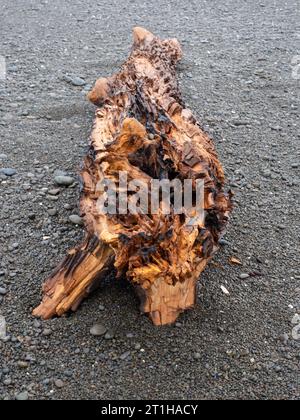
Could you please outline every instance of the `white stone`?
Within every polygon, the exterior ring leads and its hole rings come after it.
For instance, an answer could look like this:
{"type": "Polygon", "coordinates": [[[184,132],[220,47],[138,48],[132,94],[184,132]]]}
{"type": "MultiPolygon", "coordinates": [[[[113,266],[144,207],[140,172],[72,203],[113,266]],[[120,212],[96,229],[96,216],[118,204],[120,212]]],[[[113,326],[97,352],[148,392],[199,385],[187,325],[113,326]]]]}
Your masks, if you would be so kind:
{"type": "Polygon", "coordinates": [[[5,340],[6,338],[6,321],[4,317],[5,316],[0,315],[0,340],[5,340]]]}

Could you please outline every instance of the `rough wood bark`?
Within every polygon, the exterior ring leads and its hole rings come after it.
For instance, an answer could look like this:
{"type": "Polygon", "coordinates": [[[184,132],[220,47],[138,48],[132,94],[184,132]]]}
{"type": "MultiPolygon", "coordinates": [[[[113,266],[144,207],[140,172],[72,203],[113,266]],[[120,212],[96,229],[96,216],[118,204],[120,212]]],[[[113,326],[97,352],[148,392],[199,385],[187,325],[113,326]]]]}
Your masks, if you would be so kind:
{"type": "Polygon", "coordinates": [[[174,322],[182,311],[193,306],[196,298],[196,283],[201,273],[218,248],[219,239],[223,235],[231,208],[231,195],[224,192],[224,174],[211,139],[200,127],[190,110],[186,109],[181,98],[176,77],[176,64],[182,55],[181,48],[176,39],[162,41],[143,28],[135,28],[133,50],[119,73],[109,78],[98,80],[88,98],[98,106],[91,141],[90,154],[86,157],[82,171],[83,189],[81,200],[81,209],[87,232],[87,238],[83,245],[71,251],[59,268],[44,285],[44,298],[40,306],[34,311],[34,315],[46,318],[62,314],[70,309],[76,309],[81,300],[87,295],[104,273],[114,265],[119,275],[125,275],[136,287],[141,300],[141,310],[149,315],[155,325],[162,325],[174,322]],[[154,215],[105,215],[98,212],[97,201],[102,194],[97,187],[100,181],[107,177],[119,184],[118,171],[127,171],[129,179],[140,179],[150,185],[152,179],[205,179],[205,218],[191,226],[189,214],[184,216],[175,214],[165,215],[160,211],[154,215]]]}

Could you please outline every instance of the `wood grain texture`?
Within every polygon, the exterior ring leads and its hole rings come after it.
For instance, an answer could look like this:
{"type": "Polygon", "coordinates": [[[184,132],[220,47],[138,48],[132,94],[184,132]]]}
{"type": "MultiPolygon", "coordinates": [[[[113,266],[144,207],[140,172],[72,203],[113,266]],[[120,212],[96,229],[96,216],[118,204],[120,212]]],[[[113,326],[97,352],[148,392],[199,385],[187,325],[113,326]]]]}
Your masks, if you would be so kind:
{"type": "Polygon", "coordinates": [[[141,299],[141,310],[149,315],[155,325],[172,324],[181,312],[193,306],[196,299],[196,284],[202,272],[218,248],[218,243],[225,230],[231,209],[231,193],[224,193],[224,174],[212,141],[201,128],[190,110],[186,109],[180,93],[176,77],[176,65],[183,55],[177,39],[161,40],[142,28],[134,28],[134,42],[131,54],[118,73],[107,79],[99,79],[87,97],[98,107],[91,137],[90,151],[85,160],[82,172],[83,188],[81,199],[81,209],[85,222],[87,237],[85,243],[72,251],[54,274],[45,282],[43,303],[34,311],[34,315],[44,318],[62,314],[70,309],[75,309],[101,277],[114,265],[119,276],[125,275],[136,288],[141,299]],[[161,209],[155,214],[106,215],[100,212],[97,203],[103,192],[97,187],[103,179],[111,179],[119,186],[119,171],[127,172],[129,181],[137,178],[150,186],[153,179],[193,180],[193,186],[199,178],[205,181],[205,217],[192,224],[193,214],[178,215],[171,209],[170,215],[165,215],[161,209]]]}

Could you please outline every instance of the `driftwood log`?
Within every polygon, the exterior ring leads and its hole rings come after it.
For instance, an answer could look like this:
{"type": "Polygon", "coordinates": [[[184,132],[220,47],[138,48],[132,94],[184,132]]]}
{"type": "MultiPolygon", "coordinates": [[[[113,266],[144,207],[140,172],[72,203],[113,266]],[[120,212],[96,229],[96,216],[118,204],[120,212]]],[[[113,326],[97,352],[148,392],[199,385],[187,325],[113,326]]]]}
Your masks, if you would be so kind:
{"type": "Polygon", "coordinates": [[[149,315],[155,326],[173,323],[181,312],[195,305],[197,280],[218,248],[218,243],[224,232],[231,208],[231,194],[224,193],[224,174],[211,139],[200,127],[190,110],[186,109],[182,100],[176,77],[176,65],[183,55],[177,39],[161,40],[142,28],[135,28],[132,52],[118,74],[106,79],[99,79],[88,97],[98,107],[91,137],[90,151],[84,162],[82,173],[83,187],[81,199],[81,210],[87,232],[85,242],[69,252],[65,259],[43,286],[43,302],[34,310],[33,315],[46,319],[56,315],[60,316],[70,310],[76,310],[81,302],[114,266],[119,276],[125,275],[136,288],[141,301],[141,310],[149,315]],[[119,182],[118,175],[119,171],[127,172],[129,179],[139,179],[148,184],[154,179],[203,179],[205,186],[204,204],[206,216],[191,226],[188,215],[168,214],[124,214],[109,215],[98,212],[97,201],[104,192],[97,189],[98,182],[106,178],[119,182]]]}

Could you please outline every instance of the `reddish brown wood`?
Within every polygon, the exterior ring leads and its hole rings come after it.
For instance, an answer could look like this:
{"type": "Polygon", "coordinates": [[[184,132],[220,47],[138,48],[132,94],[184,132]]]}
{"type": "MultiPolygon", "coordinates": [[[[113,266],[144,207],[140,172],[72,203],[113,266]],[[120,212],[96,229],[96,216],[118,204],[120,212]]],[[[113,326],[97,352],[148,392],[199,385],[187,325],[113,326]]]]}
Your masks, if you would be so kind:
{"type": "Polygon", "coordinates": [[[34,311],[34,315],[44,318],[62,314],[70,309],[76,309],[81,300],[90,292],[92,286],[114,265],[119,275],[124,275],[136,286],[141,298],[141,310],[149,315],[155,325],[174,323],[180,313],[194,305],[196,297],[196,284],[201,273],[218,248],[218,244],[226,226],[231,208],[231,196],[224,193],[224,174],[212,141],[200,127],[191,111],[185,108],[179,90],[176,77],[176,64],[183,54],[177,39],[161,40],[142,28],[135,28],[133,50],[119,73],[107,79],[99,79],[88,97],[98,107],[91,139],[91,152],[85,160],[82,176],[84,185],[81,201],[81,208],[87,232],[87,238],[84,244],[72,251],[54,274],[45,282],[43,303],[34,311]],[[152,178],[205,180],[205,203],[206,217],[195,225],[189,225],[188,217],[172,214],[167,216],[162,214],[148,215],[109,216],[98,213],[97,202],[101,194],[96,187],[103,178],[111,178],[118,184],[118,171],[126,171],[131,179],[140,179],[150,185],[152,178]]]}

